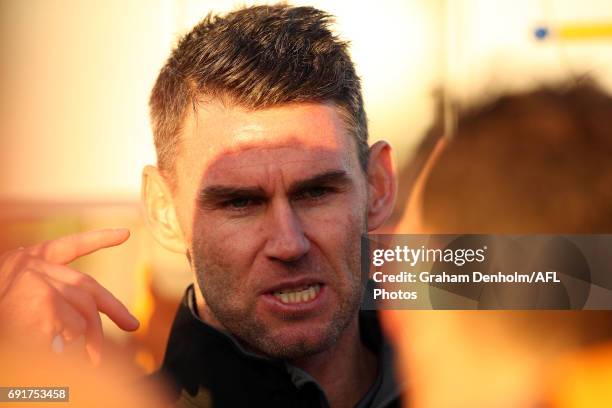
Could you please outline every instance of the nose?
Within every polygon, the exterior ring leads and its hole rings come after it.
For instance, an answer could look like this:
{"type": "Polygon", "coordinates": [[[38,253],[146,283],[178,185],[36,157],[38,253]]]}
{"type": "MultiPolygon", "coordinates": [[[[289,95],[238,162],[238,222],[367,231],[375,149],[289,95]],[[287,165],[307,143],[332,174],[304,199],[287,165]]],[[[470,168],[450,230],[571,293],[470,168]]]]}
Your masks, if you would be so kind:
{"type": "Polygon", "coordinates": [[[291,205],[286,201],[279,201],[271,205],[267,219],[267,226],[268,238],[265,248],[265,253],[267,257],[281,261],[286,262],[296,261],[305,255],[310,249],[310,243],[304,233],[300,220],[291,205]]]}

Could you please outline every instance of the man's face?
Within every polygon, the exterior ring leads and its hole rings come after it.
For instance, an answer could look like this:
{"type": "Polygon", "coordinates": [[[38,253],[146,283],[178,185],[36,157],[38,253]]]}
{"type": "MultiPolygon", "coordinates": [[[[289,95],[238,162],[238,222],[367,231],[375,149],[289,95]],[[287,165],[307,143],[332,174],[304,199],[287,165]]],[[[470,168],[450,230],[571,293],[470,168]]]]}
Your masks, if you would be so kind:
{"type": "Polygon", "coordinates": [[[323,104],[294,104],[262,110],[249,111],[216,103],[207,103],[199,108],[197,115],[188,118],[183,134],[182,150],[177,161],[177,189],[175,195],[175,207],[186,238],[197,283],[206,303],[200,310],[205,320],[229,331],[251,347],[268,355],[283,358],[298,358],[322,351],[335,342],[355,320],[362,293],[360,266],[360,234],[366,230],[367,195],[366,178],[359,164],[355,142],[347,132],[335,107],[323,104]]]}

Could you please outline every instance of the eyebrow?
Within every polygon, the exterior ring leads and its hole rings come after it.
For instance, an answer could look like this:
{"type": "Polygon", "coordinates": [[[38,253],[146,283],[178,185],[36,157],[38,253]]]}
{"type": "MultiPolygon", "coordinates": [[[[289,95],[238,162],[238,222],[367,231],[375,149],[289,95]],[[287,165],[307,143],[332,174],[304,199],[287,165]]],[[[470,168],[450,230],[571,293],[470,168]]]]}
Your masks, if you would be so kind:
{"type": "Polygon", "coordinates": [[[291,185],[288,190],[289,195],[292,195],[310,188],[325,185],[330,185],[340,187],[349,185],[352,183],[347,173],[342,170],[331,170],[311,177],[307,179],[298,181],[291,185]]]}
{"type": "MultiPolygon", "coordinates": [[[[213,185],[203,188],[198,195],[199,204],[205,207],[215,207],[217,204],[233,197],[258,198],[265,197],[266,194],[262,187],[242,187],[227,185],[213,185]]],[[[291,184],[288,190],[288,195],[293,195],[310,188],[325,185],[331,185],[340,188],[349,186],[352,182],[345,170],[329,170],[306,179],[297,181],[291,184]]]]}

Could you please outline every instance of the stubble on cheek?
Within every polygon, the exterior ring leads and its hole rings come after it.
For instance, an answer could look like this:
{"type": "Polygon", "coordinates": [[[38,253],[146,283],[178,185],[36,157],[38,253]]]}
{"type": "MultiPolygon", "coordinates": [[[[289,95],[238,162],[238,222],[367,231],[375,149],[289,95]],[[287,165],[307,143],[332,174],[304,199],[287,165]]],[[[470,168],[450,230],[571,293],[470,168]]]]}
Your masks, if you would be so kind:
{"type": "MultiPolygon", "coordinates": [[[[247,300],[240,290],[244,283],[245,277],[241,276],[241,271],[235,271],[232,262],[232,254],[225,248],[219,247],[215,244],[224,240],[216,240],[212,242],[207,242],[202,238],[207,232],[203,232],[199,235],[194,236],[192,251],[192,265],[198,284],[206,303],[202,317],[208,323],[220,323],[224,326],[224,321],[238,319],[246,313],[247,300]]],[[[220,329],[230,329],[224,327],[220,329]]]]}
{"type": "Polygon", "coordinates": [[[238,338],[246,347],[268,355],[275,356],[277,346],[265,341],[272,337],[271,328],[262,319],[257,316],[257,296],[254,288],[250,288],[250,281],[251,265],[240,265],[239,260],[232,256],[242,256],[242,254],[232,254],[232,247],[228,247],[227,240],[219,238],[213,240],[207,239],[204,230],[199,237],[194,235],[192,254],[193,261],[192,265],[197,281],[206,304],[201,311],[201,318],[207,323],[238,338]]]}
{"type": "Polygon", "coordinates": [[[361,217],[357,214],[353,214],[349,216],[349,224],[353,227],[348,229],[347,235],[351,238],[347,238],[345,242],[343,258],[346,263],[344,269],[349,274],[348,281],[350,286],[347,292],[347,307],[352,309],[354,315],[357,311],[361,303],[367,276],[363,276],[363,272],[361,269],[361,235],[366,232],[365,216],[361,217]]]}
{"type": "Polygon", "coordinates": [[[258,317],[256,312],[257,300],[255,294],[251,295],[240,290],[240,276],[231,276],[234,272],[221,255],[214,255],[207,251],[202,251],[200,255],[194,257],[194,267],[199,286],[206,303],[206,307],[201,317],[206,322],[235,337],[243,343],[247,348],[270,356],[283,358],[282,344],[278,344],[271,340],[274,336],[272,327],[262,319],[258,317]]]}

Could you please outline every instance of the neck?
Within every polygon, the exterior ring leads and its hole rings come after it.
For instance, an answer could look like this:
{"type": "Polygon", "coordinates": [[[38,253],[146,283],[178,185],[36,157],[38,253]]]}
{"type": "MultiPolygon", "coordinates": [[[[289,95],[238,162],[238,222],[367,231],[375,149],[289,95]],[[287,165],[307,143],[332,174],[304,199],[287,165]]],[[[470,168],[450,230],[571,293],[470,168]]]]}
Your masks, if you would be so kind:
{"type": "Polygon", "coordinates": [[[330,406],[334,408],[353,407],[367,392],[374,382],[376,377],[378,366],[377,357],[360,341],[358,316],[354,320],[341,336],[341,338],[329,348],[318,354],[290,362],[311,375],[325,391],[330,406]],[[350,375],[339,375],[338,373],[350,373],[350,375]]]}

